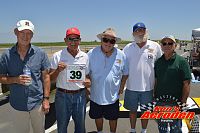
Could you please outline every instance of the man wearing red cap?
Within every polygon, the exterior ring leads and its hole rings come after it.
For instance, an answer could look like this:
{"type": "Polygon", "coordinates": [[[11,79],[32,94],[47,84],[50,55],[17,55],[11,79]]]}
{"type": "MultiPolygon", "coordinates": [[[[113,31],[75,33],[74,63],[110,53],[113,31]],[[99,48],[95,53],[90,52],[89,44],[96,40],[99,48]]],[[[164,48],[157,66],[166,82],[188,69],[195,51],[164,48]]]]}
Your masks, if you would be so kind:
{"type": "Polygon", "coordinates": [[[75,124],[75,133],[85,133],[85,124],[86,102],[86,89],[85,87],[89,85],[89,81],[85,82],[85,75],[88,74],[88,58],[87,54],[83,52],[79,49],[79,45],[81,41],[80,35],[80,31],[76,28],[75,27],[67,29],[66,33],[66,37],[64,38],[65,44],[66,42],[67,47],[55,53],[54,52],[53,58],[51,62],[50,76],[52,81],[56,81],[56,93],[55,100],[56,114],[58,130],[58,133],[67,133],[67,128],[71,115],[73,119],[75,124]]]}

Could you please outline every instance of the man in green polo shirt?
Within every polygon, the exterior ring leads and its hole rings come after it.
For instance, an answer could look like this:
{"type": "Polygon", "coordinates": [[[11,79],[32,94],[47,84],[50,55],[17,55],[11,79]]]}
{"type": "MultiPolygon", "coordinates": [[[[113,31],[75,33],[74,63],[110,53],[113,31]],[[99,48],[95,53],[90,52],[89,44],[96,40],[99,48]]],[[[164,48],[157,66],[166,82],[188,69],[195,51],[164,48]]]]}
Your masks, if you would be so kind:
{"type": "MultiPolygon", "coordinates": [[[[165,36],[161,41],[161,47],[164,53],[156,62],[155,65],[155,74],[156,78],[154,94],[155,98],[160,98],[160,97],[168,95],[169,96],[174,97],[179,100],[183,103],[186,103],[186,101],[189,95],[190,90],[190,86],[191,74],[189,65],[185,59],[177,54],[176,55],[175,49],[177,45],[174,37],[170,35],[171,36],[165,36]]],[[[179,133],[183,131],[181,131],[182,123],[181,125],[181,120],[178,120],[174,123],[176,126],[173,125],[173,128],[170,127],[170,131],[174,130],[174,132],[178,132],[179,133]]],[[[159,132],[166,132],[165,129],[167,128],[167,124],[163,124],[161,127],[159,122],[159,132]]]]}

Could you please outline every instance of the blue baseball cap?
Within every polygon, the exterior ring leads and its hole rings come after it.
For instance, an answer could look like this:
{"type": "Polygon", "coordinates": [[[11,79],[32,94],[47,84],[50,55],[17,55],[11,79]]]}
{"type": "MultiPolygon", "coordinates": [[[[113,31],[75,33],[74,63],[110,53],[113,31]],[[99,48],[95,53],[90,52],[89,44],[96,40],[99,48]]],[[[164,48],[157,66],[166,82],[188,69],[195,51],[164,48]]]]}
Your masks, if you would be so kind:
{"type": "Polygon", "coordinates": [[[146,29],[146,26],[143,24],[145,23],[140,22],[136,23],[133,27],[133,31],[134,33],[137,29],[141,28],[146,29]]]}

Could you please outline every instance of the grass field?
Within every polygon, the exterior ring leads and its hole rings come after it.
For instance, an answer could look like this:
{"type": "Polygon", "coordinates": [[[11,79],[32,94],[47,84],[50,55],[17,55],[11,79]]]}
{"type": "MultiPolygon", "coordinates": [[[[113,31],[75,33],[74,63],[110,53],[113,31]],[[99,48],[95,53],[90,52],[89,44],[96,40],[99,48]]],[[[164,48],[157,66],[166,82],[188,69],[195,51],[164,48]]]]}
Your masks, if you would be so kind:
{"type": "MultiPolygon", "coordinates": [[[[35,43],[31,43],[33,44],[40,47],[56,46],[63,46],[67,45],[63,42],[39,42],[35,43]]],[[[101,42],[93,41],[84,41],[79,44],[83,46],[86,45],[99,45],[100,43],[101,42]]],[[[0,43],[0,48],[7,48],[12,46],[16,43],[9,43],[5,44],[1,43],[3,44],[0,43]]],[[[124,40],[120,42],[121,45],[125,45],[131,42],[132,41],[124,41],[124,40]]],[[[182,41],[189,43],[191,43],[191,41],[187,40],[180,40],[176,39],[178,43],[179,42],[184,42],[182,41]]],[[[158,42],[161,40],[152,40],[158,42]]]]}
{"type": "MultiPolygon", "coordinates": [[[[39,43],[32,43],[32,44],[40,47],[55,46],[63,46],[67,45],[63,42],[48,42],[46,43],[43,42],[39,43]]],[[[81,45],[98,45],[101,43],[96,41],[92,41],[90,42],[81,42],[80,46],[81,45]]],[[[0,48],[5,48],[13,46],[15,43],[10,43],[6,44],[0,44],[0,48]]],[[[124,44],[124,45],[129,43],[130,42],[132,41],[123,41],[119,44],[124,44]]]]}

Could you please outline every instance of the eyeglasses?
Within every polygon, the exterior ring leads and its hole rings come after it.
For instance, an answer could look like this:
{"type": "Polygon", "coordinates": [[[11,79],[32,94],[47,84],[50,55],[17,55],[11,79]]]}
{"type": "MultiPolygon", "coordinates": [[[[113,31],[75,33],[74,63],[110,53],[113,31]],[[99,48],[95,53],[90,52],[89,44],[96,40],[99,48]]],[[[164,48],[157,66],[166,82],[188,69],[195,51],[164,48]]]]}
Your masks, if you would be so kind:
{"type": "Polygon", "coordinates": [[[170,46],[174,44],[175,43],[169,43],[171,42],[166,43],[168,42],[163,42],[162,44],[163,46],[170,45],[170,46]]]}
{"type": "Polygon", "coordinates": [[[110,44],[115,44],[116,42],[116,40],[114,39],[102,38],[102,40],[105,44],[106,43],[110,42],[110,44]]]}
{"type": "Polygon", "coordinates": [[[66,39],[70,42],[77,42],[81,40],[81,38],[68,38],[66,39]]]}

